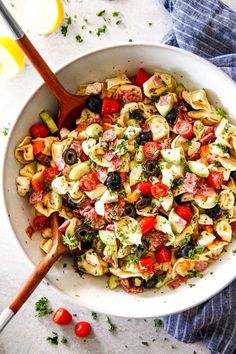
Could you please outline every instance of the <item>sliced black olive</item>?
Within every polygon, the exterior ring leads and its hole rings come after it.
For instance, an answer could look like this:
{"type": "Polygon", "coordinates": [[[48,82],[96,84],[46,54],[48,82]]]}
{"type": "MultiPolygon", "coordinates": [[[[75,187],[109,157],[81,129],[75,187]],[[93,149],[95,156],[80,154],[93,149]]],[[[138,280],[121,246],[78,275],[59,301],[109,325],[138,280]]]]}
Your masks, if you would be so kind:
{"type": "Polygon", "coordinates": [[[139,200],[135,203],[135,207],[139,210],[144,208],[150,205],[151,203],[151,197],[149,196],[141,196],[139,200]]]}
{"type": "Polygon", "coordinates": [[[78,208],[78,205],[73,202],[70,198],[69,196],[68,198],[63,200],[64,205],[70,209],[73,210],[78,208]]]}
{"type": "Polygon", "coordinates": [[[155,276],[151,277],[150,279],[146,280],[143,281],[143,286],[146,288],[154,288],[157,283],[158,280],[157,279],[155,276]]]}
{"type": "Polygon", "coordinates": [[[176,109],[172,109],[166,116],[165,118],[170,125],[174,125],[175,123],[175,122],[177,115],[180,112],[176,109]]]}
{"type": "Polygon", "coordinates": [[[136,109],[129,113],[129,118],[132,119],[140,120],[144,118],[143,115],[143,114],[142,110],[138,109],[136,109]]]}
{"type": "Polygon", "coordinates": [[[73,149],[67,149],[63,152],[62,157],[64,160],[66,164],[71,165],[75,164],[76,163],[78,159],[77,158],[77,154],[75,150],[73,149]]]}
{"type": "Polygon", "coordinates": [[[91,230],[88,225],[84,224],[82,224],[78,226],[75,229],[75,233],[74,233],[76,238],[80,241],[84,241],[85,242],[90,241],[91,236],[90,233],[91,235],[91,230]]]}
{"type": "Polygon", "coordinates": [[[138,247],[138,252],[141,251],[141,257],[145,256],[148,252],[149,250],[149,242],[146,240],[142,240],[142,245],[141,243],[138,247]]]}
{"type": "Polygon", "coordinates": [[[145,131],[147,132],[142,132],[137,138],[137,140],[138,144],[143,145],[147,142],[151,141],[153,140],[152,135],[153,134],[149,131],[145,131]]]}
{"type": "Polygon", "coordinates": [[[122,181],[120,175],[116,172],[109,172],[109,173],[104,183],[107,188],[112,190],[115,191],[121,189],[122,185],[122,181]]]}
{"type": "Polygon", "coordinates": [[[127,216],[132,217],[136,216],[136,211],[134,205],[129,203],[126,203],[124,207],[124,216],[127,216]]]}
{"type": "Polygon", "coordinates": [[[194,110],[192,106],[190,105],[185,101],[183,102],[185,107],[186,107],[187,111],[193,111],[194,110]]]}
{"type": "Polygon", "coordinates": [[[179,195],[174,198],[175,202],[179,205],[183,205],[189,202],[185,202],[181,201],[182,194],[179,195]]]}
{"type": "Polygon", "coordinates": [[[103,103],[101,99],[98,95],[93,95],[89,96],[87,100],[87,104],[86,104],[88,109],[93,112],[96,113],[100,113],[102,108],[102,103],[103,103]]]}
{"type": "Polygon", "coordinates": [[[159,168],[157,161],[147,160],[144,163],[144,168],[147,175],[152,175],[150,176],[156,175],[154,176],[158,175],[159,171],[160,171],[159,168]]]}
{"type": "Polygon", "coordinates": [[[231,177],[236,181],[236,171],[231,171],[230,176],[231,177]]]}
{"type": "Polygon", "coordinates": [[[214,219],[216,219],[221,216],[222,212],[222,209],[218,206],[220,205],[217,205],[213,208],[209,209],[205,209],[205,213],[210,217],[214,219]]]}
{"type": "Polygon", "coordinates": [[[189,258],[189,252],[194,249],[194,245],[190,244],[185,246],[181,249],[181,253],[183,257],[189,258]]]}

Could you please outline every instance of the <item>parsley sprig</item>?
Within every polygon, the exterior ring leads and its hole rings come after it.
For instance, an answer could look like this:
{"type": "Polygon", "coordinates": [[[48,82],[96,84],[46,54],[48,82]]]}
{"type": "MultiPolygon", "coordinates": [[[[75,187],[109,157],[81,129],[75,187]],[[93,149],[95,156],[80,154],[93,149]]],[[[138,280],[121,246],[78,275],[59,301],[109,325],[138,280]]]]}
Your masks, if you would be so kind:
{"type": "Polygon", "coordinates": [[[40,317],[44,316],[53,312],[51,308],[48,307],[48,299],[46,297],[42,297],[42,298],[38,300],[35,304],[36,317],[40,317]]]}

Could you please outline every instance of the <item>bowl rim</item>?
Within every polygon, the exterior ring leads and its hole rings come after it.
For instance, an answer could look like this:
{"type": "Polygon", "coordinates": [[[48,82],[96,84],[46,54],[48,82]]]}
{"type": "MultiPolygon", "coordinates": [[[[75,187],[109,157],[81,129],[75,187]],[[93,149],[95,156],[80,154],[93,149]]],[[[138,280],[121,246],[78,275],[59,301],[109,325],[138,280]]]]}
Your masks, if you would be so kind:
{"type": "MultiPolygon", "coordinates": [[[[225,78],[223,79],[234,85],[236,90],[236,85],[235,81],[222,70],[207,60],[195,54],[183,49],[164,44],[160,44],[151,42],[136,42],[134,43],[119,43],[112,45],[104,46],[98,49],[88,51],[81,55],[73,59],[68,61],[55,71],[55,75],[57,76],[68,66],[80,60],[92,55],[109,50],[122,48],[123,47],[149,47],[165,49],[166,48],[173,52],[180,53],[206,65],[210,69],[217,72],[221,71],[221,75],[225,78]]],[[[4,178],[7,153],[13,133],[15,127],[25,109],[30,102],[44,86],[46,86],[44,82],[40,82],[36,87],[32,94],[27,97],[15,119],[14,119],[4,152],[1,176],[1,193],[3,202],[5,217],[12,232],[12,235],[22,254],[26,260],[31,270],[36,266],[24,249],[20,241],[15,234],[12,223],[8,215],[7,202],[7,198],[4,178]]],[[[87,309],[102,313],[100,309],[93,305],[89,307],[82,301],[74,298],[60,289],[47,278],[47,273],[43,280],[47,281],[53,289],[65,297],[71,302],[76,303],[87,309]]],[[[236,274],[233,278],[226,283],[220,286],[217,291],[214,292],[206,297],[187,307],[184,307],[180,310],[173,311],[170,313],[166,312],[165,316],[178,313],[181,311],[185,311],[199,305],[208,300],[220,292],[232,282],[236,278],[236,274]]],[[[118,316],[116,317],[148,318],[156,317],[155,313],[153,316],[148,315],[146,316],[138,314],[134,317],[133,313],[119,314],[115,311],[109,311],[109,315],[118,316]]]]}

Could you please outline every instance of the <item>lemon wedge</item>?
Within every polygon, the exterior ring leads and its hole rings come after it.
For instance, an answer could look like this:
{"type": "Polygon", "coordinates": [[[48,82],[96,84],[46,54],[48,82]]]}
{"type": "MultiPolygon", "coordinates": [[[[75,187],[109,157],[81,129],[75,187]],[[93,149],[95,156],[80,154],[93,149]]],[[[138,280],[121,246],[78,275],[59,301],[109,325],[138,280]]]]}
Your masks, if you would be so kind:
{"type": "Polygon", "coordinates": [[[27,16],[27,22],[29,29],[38,34],[47,34],[51,33],[57,29],[61,24],[64,18],[64,8],[62,0],[27,0],[26,7],[25,15],[27,16]]]}
{"type": "Polygon", "coordinates": [[[23,70],[25,63],[25,57],[23,52],[19,46],[17,45],[16,41],[9,37],[0,37],[0,77],[7,78],[11,78],[16,76],[23,70]]]}

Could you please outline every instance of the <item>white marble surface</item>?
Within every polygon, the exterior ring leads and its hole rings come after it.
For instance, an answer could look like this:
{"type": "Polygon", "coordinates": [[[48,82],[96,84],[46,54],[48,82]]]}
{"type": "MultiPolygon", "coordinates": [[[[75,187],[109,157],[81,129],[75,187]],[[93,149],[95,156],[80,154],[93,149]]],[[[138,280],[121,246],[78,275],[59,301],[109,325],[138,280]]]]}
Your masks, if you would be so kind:
{"type": "MultiPolygon", "coordinates": [[[[133,353],[140,354],[145,351],[158,354],[181,353],[191,354],[195,350],[197,354],[209,353],[201,343],[193,344],[186,344],[180,343],[169,337],[162,328],[155,328],[152,319],[144,320],[127,319],[111,317],[118,329],[113,335],[109,331],[105,315],[99,314],[96,322],[92,319],[90,311],[79,306],[46,284],[42,283],[17,315],[0,336],[0,354],[17,354],[72,353],[80,352],[82,354],[92,353],[103,354],[133,353]],[[65,328],[55,326],[48,316],[40,319],[34,317],[34,304],[41,296],[47,296],[53,309],[63,306],[78,315],[73,320],[88,320],[92,324],[93,332],[85,342],[74,335],[72,325],[65,328]],[[51,335],[51,331],[56,331],[60,336],[65,335],[69,343],[56,346],[47,342],[46,337],[51,335]],[[141,341],[148,342],[150,346],[144,346],[141,341]]],[[[170,27],[170,18],[158,1],[150,0],[92,0],[64,0],[66,11],[71,16],[77,15],[77,21],[70,26],[67,37],[63,37],[59,30],[49,36],[39,36],[28,31],[28,35],[53,70],[57,70],[63,65],[89,50],[117,43],[127,43],[131,38],[133,41],[158,43],[170,27]],[[118,25],[114,23],[108,26],[108,31],[99,38],[94,34],[89,34],[88,30],[103,25],[103,20],[96,16],[96,12],[104,9],[109,13],[115,10],[120,11],[122,18],[122,24],[118,25]],[[89,19],[90,27],[85,30],[80,29],[85,17],[89,19]],[[84,37],[83,43],[77,43],[74,37],[79,33],[84,37]],[[150,21],[153,25],[149,26],[150,21]]],[[[1,242],[0,253],[0,310],[4,308],[29,273],[28,263],[18,247],[11,232],[6,223],[2,221],[0,227],[1,242]]],[[[37,74],[28,63],[25,70],[18,78],[7,81],[0,81],[0,105],[1,109],[0,132],[5,127],[10,127],[26,100],[41,82],[37,74]]],[[[11,3],[16,4],[14,8],[10,7],[20,23],[27,29],[25,17],[28,12],[25,8],[26,0],[12,0],[11,3]]],[[[8,138],[0,135],[0,144],[2,152],[0,156],[1,168],[3,152],[8,138]]],[[[8,34],[8,30],[0,19],[0,34],[8,34]]],[[[235,0],[227,0],[226,3],[236,9],[235,0]]],[[[30,0],[31,6],[37,0],[30,0]]],[[[0,207],[2,211],[3,206],[1,200],[0,207]]],[[[6,5],[11,2],[5,0],[6,5]]]]}

